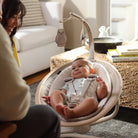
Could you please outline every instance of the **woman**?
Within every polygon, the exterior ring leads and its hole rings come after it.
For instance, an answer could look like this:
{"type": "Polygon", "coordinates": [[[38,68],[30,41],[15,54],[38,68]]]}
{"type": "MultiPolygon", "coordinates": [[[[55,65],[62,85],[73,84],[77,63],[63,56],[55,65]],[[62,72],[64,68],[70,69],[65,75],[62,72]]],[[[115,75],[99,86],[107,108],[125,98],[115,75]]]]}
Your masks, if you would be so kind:
{"type": "Polygon", "coordinates": [[[2,9],[4,10],[3,15],[4,16],[5,15],[4,19],[2,19],[3,25],[6,30],[6,32],[3,28],[0,23],[0,65],[2,65],[0,68],[0,89],[1,87],[0,95],[1,93],[0,100],[0,126],[7,123],[12,123],[16,124],[17,128],[13,127],[17,130],[11,135],[10,134],[10,138],[27,138],[38,137],[59,138],[60,136],[60,121],[57,114],[55,113],[53,109],[48,106],[42,105],[35,105],[31,107],[29,107],[30,99],[30,93],[29,88],[26,84],[24,80],[22,78],[22,74],[21,74],[12,54],[10,42],[7,33],[9,34],[12,39],[13,35],[20,24],[19,20],[20,18],[22,23],[22,14],[23,16],[22,8],[19,6],[23,4],[19,0],[0,0],[0,20],[2,12],[1,7],[1,2],[3,1],[3,5],[2,9]],[[11,18],[12,20],[14,22],[11,22],[11,18]],[[7,12],[5,11],[7,8],[7,12]]]}
{"type": "Polygon", "coordinates": [[[23,4],[20,0],[12,1],[12,3],[11,3],[10,2],[10,0],[4,0],[3,3],[2,8],[3,12],[2,17],[3,18],[1,23],[2,23],[3,26],[7,32],[10,37],[12,44],[13,54],[16,60],[19,67],[20,67],[20,64],[19,59],[17,53],[17,52],[14,41],[13,37],[15,34],[18,28],[22,25],[23,17],[25,16],[26,12],[25,6],[23,4]],[[10,4],[9,6],[9,2],[10,3],[10,4]]]}

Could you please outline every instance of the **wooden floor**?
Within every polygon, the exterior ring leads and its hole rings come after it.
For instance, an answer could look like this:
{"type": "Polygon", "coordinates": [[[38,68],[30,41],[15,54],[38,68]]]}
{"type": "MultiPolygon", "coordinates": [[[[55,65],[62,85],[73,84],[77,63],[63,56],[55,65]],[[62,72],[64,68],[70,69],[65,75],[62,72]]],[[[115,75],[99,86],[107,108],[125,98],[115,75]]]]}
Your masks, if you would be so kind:
{"type": "Polygon", "coordinates": [[[30,85],[43,79],[50,71],[50,69],[45,69],[47,70],[44,70],[35,74],[29,76],[24,78],[24,79],[28,85],[30,85]]]}

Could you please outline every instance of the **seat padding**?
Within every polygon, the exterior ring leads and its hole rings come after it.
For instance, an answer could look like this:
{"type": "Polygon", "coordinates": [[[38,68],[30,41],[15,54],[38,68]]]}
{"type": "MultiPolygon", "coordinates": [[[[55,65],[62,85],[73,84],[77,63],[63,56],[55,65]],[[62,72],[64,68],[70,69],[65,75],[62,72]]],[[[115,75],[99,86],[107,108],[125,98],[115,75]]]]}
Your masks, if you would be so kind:
{"type": "MultiPolygon", "coordinates": [[[[102,64],[88,61],[94,69],[95,73],[96,74],[101,77],[106,84],[107,86],[108,91],[108,95],[103,99],[100,101],[98,107],[97,111],[87,116],[76,118],[65,120],[63,121],[76,121],[80,120],[84,119],[83,120],[91,117],[94,116],[99,113],[109,98],[111,94],[111,83],[110,76],[108,72],[104,66],[102,64]]],[[[55,90],[56,89],[61,89],[64,84],[64,79],[68,77],[71,77],[71,69],[72,69],[70,65],[69,67],[68,67],[63,70],[62,71],[56,78],[53,82],[50,88],[49,93],[49,94],[55,90]]]]}
{"type": "Polygon", "coordinates": [[[55,39],[57,32],[57,28],[53,26],[43,25],[42,26],[38,26],[24,27],[20,28],[17,32],[14,37],[17,49],[18,52],[23,51],[37,47],[43,46],[47,44],[55,41],[55,39]]]}

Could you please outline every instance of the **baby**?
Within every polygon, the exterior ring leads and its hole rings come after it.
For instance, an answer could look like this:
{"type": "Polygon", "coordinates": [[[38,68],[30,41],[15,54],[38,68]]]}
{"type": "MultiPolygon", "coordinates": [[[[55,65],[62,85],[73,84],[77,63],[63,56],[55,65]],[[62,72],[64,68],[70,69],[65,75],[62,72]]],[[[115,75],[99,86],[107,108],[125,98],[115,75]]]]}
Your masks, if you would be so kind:
{"type": "Polygon", "coordinates": [[[71,79],[67,81],[66,79],[66,82],[62,89],[53,91],[48,97],[43,97],[47,103],[48,104],[52,106],[61,116],[67,119],[84,116],[89,114],[97,110],[98,106],[98,100],[100,100],[107,96],[107,88],[105,83],[101,78],[92,73],[94,73],[94,71],[89,64],[89,62],[85,59],[81,58],[77,58],[79,59],[74,60],[72,64],[72,69],[71,73],[72,79],[71,79]],[[85,90],[86,85],[87,85],[87,89],[85,90]]]}

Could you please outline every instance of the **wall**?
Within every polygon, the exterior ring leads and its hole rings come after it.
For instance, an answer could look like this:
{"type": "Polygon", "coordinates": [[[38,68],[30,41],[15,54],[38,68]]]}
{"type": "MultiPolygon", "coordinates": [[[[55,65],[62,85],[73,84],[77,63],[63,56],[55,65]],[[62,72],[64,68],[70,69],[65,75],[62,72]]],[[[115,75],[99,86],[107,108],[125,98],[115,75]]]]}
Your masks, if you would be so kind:
{"type": "MultiPolygon", "coordinates": [[[[93,36],[94,38],[97,34],[96,30],[96,0],[48,0],[51,1],[58,1],[62,3],[63,11],[63,18],[68,18],[69,16],[69,12],[74,12],[79,15],[85,18],[88,22],[92,30],[93,36]]],[[[74,19],[69,21],[68,21],[64,23],[64,26],[67,37],[66,49],[72,49],[78,47],[82,45],[80,39],[81,26],[82,26],[80,21],[74,19]]],[[[39,0],[42,1],[49,1],[47,0],[39,0]]]]}
{"type": "Polygon", "coordinates": [[[136,0],[125,0],[123,3],[122,0],[112,0],[111,3],[112,6],[111,11],[111,30],[110,28],[111,34],[115,34],[115,36],[124,40],[125,40],[129,41],[134,40],[138,38],[138,15],[137,17],[138,13],[138,4],[136,0]],[[130,27],[127,26],[132,26],[130,27]],[[127,29],[127,34],[126,32],[127,29]]]}
{"type": "Polygon", "coordinates": [[[104,26],[108,27],[106,26],[110,26],[110,0],[97,0],[96,3],[96,17],[98,17],[97,20],[96,24],[97,22],[97,28],[99,28],[99,27],[104,25],[104,26]]]}
{"type": "MultiPolygon", "coordinates": [[[[85,18],[88,22],[90,26],[92,31],[93,37],[98,37],[99,32],[98,29],[99,27],[104,25],[105,27],[112,25],[110,22],[110,9],[111,5],[110,0],[39,0],[42,1],[57,1],[61,2],[63,9],[63,16],[64,18],[68,18],[69,16],[69,12],[74,12],[85,18]]],[[[78,47],[82,45],[80,39],[81,25],[80,21],[76,20],[71,20],[65,23],[64,22],[64,26],[67,37],[66,49],[72,49],[78,47]]],[[[138,31],[135,32],[136,38],[138,35],[138,31]]],[[[135,25],[136,28],[138,28],[137,22],[135,25]]],[[[132,28],[133,27],[129,28],[132,29],[132,28]]],[[[138,3],[138,0],[136,0],[137,1],[138,3]]],[[[137,12],[138,14],[138,9],[137,12]]],[[[118,0],[114,0],[116,1],[118,0]]],[[[125,0],[127,1],[129,0],[125,0]]],[[[138,21],[138,18],[137,19],[138,21]]]]}

